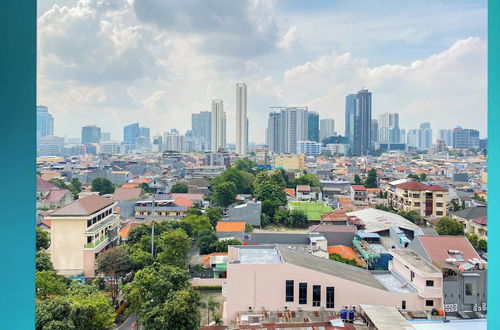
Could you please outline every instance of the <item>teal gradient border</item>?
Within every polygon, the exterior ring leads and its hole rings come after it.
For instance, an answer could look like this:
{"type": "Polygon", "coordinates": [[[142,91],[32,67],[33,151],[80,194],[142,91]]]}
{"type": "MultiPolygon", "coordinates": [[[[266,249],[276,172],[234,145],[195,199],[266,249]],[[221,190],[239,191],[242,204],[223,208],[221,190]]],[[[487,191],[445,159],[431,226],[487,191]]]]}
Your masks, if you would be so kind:
{"type": "Polygon", "coordinates": [[[0,137],[4,147],[0,175],[2,187],[0,194],[1,211],[2,253],[0,261],[0,329],[35,329],[35,221],[36,199],[35,189],[36,179],[35,173],[36,136],[36,0],[1,1],[0,10],[0,100],[1,107],[0,126],[0,137]]]}
{"type": "Polygon", "coordinates": [[[500,282],[497,278],[500,264],[500,224],[499,222],[500,214],[500,131],[499,127],[500,121],[500,4],[500,0],[490,0],[488,3],[488,150],[488,207],[487,212],[488,220],[488,275],[487,279],[488,293],[488,329],[500,329],[500,282]]]}

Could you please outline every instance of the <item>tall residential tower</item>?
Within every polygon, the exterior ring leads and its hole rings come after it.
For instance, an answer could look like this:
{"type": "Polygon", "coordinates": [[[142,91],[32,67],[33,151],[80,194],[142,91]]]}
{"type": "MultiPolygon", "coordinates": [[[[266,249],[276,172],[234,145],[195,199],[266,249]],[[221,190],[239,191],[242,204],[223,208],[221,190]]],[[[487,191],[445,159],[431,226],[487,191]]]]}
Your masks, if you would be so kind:
{"type": "Polygon", "coordinates": [[[247,87],[245,83],[237,83],[236,86],[236,153],[242,156],[247,155],[248,143],[248,130],[247,107],[247,87]]]}
{"type": "Polygon", "coordinates": [[[212,152],[217,152],[221,148],[226,148],[226,117],[222,100],[212,100],[212,104],[211,131],[211,146],[212,152]]]}

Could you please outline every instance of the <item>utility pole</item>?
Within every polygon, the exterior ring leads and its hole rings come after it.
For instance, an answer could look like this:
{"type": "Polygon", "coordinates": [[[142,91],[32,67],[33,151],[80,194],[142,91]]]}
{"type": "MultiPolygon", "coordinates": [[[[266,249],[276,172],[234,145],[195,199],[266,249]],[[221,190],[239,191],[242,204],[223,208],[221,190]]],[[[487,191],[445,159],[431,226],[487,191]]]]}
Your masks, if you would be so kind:
{"type": "Polygon", "coordinates": [[[152,227],[151,244],[151,253],[154,260],[154,236],[155,218],[155,193],[153,193],[152,202],[152,216],[153,214],[152,221],[152,227]]]}

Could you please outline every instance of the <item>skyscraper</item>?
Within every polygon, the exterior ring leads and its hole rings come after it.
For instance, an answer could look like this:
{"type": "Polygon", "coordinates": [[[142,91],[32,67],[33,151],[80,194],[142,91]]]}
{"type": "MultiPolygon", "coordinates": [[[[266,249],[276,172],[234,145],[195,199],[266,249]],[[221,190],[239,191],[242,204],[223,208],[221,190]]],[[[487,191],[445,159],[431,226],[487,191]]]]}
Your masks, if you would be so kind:
{"type": "Polygon", "coordinates": [[[136,143],[136,147],[140,149],[140,148],[144,148],[149,149],[151,145],[150,128],[144,127],[139,127],[139,135],[137,138],[136,143]]]}
{"type": "Polygon", "coordinates": [[[202,111],[199,113],[192,114],[192,136],[195,141],[196,149],[206,151],[210,150],[211,136],[211,123],[212,113],[209,111],[202,111]]]}
{"type": "Polygon", "coordinates": [[[226,116],[224,111],[223,102],[222,100],[212,100],[211,132],[211,146],[212,152],[217,152],[221,148],[226,148],[226,116]]]}
{"type": "Polygon", "coordinates": [[[269,114],[267,137],[270,150],[275,153],[289,153],[293,154],[297,152],[297,141],[308,140],[308,107],[271,107],[273,111],[269,114]]]}
{"type": "Polygon", "coordinates": [[[377,119],[372,119],[371,122],[371,139],[372,143],[378,142],[378,130],[379,124],[377,119]]]}
{"type": "Polygon", "coordinates": [[[236,86],[236,153],[243,156],[247,154],[248,144],[248,130],[247,107],[247,88],[246,84],[242,83],[237,83],[236,86]]]}
{"type": "Polygon", "coordinates": [[[438,130],[438,139],[444,141],[445,145],[448,146],[453,146],[453,129],[442,129],[438,130]]]}
{"type": "Polygon", "coordinates": [[[100,141],[101,128],[98,127],[94,125],[88,125],[82,127],[82,131],[81,138],[82,144],[84,144],[99,143],[100,141]]]}
{"type": "Polygon", "coordinates": [[[308,114],[308,140],[312,141],[319,142],[319,114],[316,112],[309,111],[308,114]]]}
{"type": "Polygon", "coordinates": [[[384,113],[379,115],[378,124],[378,142],[383,143],[402,143],[401,134],[401,130],[399,126],[399,113],[384,113]]]}
{"type": "Polygon", "coordinates": [[[357,92],[354,102],[354,108],[353,112],[350,116],[350,127],[349,131],[350,137],[350,144],[352,155],[355,156],[365,155],[369,154],[372,148],[372,136],[371,132],[372,122],[371,114],[372,110],[371,97],[371,92],[365,89],[364,89],[357,92]]]}
{"type": "Polygon", "coordinates": [[[330,136],[334,136],[335,134],[335,123],[334,119],[321,119],[320,122],[320,142],[321,142],[326,138],[330,136]]]}
{"type": "Polygon", "coordinates": [[[460,127],[453,128],[453,148],[465,149],[470,148],[479,148],[479,131],[472,129],[464,129],[460,127]]]}
{"type": "Polygon", "coordinates": [[[345,137],[350,138],[350,135],[351,129],[353,125],[352,119],[352,115],[354,111],[355,104],[356,94],[350,94],[346,96],[345,111],[345,137]]]}
{"type": "Polygon", "coordinates": [[[48,108],[49,107],[40,105],[36,107],[37,123],[37,138],[39,138],[45,136],[53,136],[54,134],[54,121],[53,116],[48,112],[48,108]]]}
{"type": "Polygon", "coordinates": [[[123,132],[124,132],[124,136],[123,140],[124,144],[128,146],[129,148],[134,149],[137,142],[137,138],[138,138],[140,134],[140,130],[139,123],[135,123],[125,126],[123,132]]]}
{"type": "Polygon", "coordinates": [[[422,149],[427,149],[431,147],[433,142],[432,135],[432,131],[431,126],[429,122],[425,122],[420,125],[421,136],[420,137],[420,144],[419,148],[422,149]]]}
{"type": "Polygon", "coordinates": [[[171,129],[170,132],[165,133],[164,136],[165,146],[165,150],[167,151],[186,152],[186,138],[185,136],[180,134],[176,129],[171,129]]]}

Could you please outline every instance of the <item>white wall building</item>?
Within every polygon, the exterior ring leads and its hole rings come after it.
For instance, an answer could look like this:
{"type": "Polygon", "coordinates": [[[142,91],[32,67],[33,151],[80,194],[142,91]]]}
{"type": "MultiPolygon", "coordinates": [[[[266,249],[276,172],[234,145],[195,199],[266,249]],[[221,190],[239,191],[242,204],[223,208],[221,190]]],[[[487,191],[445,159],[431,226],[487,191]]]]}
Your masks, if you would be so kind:
{"type": "Polygon", "coordinates": [[[217,152],[221,148],[226,148],[226,114],[225,116],[223,101],[221,100],[212,100],[211,138],[211,144],[212,152],[217,152]]]}
{"type": "Polygon", "coordinates": [[[335,134],[335,123],[334,119],[321,119],[320,122],[320,142],[324,139],[330,136],[334,136],[335,134]]]}
{"type": "Polygon", "coordinates": [[[248,130],[247,107],[247,88],[246,84],[242,83],[238,83],[236,86],[236,153],[243,156],[247,154],[248,144],[248,130]]]}

